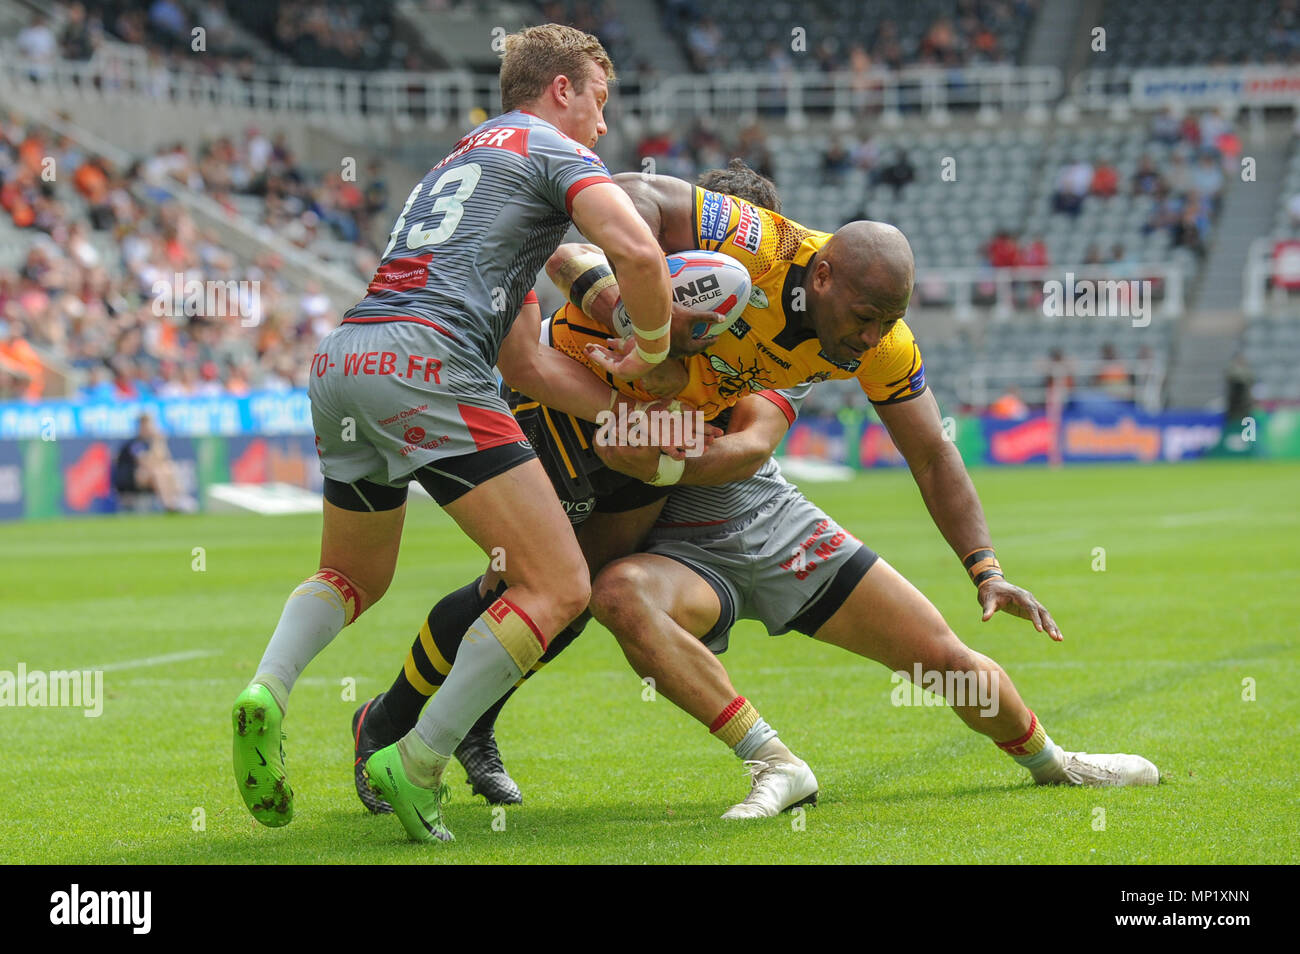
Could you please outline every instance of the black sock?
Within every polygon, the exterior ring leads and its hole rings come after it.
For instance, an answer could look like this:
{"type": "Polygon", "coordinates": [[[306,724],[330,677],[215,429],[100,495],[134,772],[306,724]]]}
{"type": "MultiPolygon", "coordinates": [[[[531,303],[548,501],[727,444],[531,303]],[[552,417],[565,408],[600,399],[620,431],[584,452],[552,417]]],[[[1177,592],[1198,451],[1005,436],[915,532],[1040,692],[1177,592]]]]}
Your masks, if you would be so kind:
{"type": "Polygon", "coordinates": [[[501,588],[481,597],[479,593],[480,578],[447,595],[432,608],[392,686],[367,715],[367,723],[375,719],[372,733],[385,728],[384,736],[391,736],[391,742],[399,739],[414,727],[426,702],[445,680],[465,632],[497,597],[501,588]]]}

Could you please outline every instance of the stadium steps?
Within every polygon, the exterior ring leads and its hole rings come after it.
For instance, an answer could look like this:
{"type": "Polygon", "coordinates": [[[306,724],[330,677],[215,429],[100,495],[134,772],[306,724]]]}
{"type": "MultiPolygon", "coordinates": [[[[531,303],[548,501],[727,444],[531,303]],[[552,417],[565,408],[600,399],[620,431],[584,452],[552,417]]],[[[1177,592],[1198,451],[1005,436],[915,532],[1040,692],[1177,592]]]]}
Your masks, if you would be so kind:
{"type": "MultiPolygon", "coordinates": [[[[1023,65],[1030,66],[1061,67],[1063,58],[1062,51],[1070,51],[1077,38],[1085,8],[1096,5],[1084,0],[1057,0],[1042,7],[1037,15],[1035,23],[1029,35],[1023,65]]],[[[1072,74],[1068,74],[1064,77],[1067,89],[1072,74]]]]}
{"type": "Polygon", "coordinates": [[[1170,370],[1166,388],[1166,407],[1178,409],[1222,408],[1226,395],[1225,369],[1237,348],[1244,322],[1239,308],[1216,311],[1201,311],[1186,316],[1172,353],[1170,370]]]}
{"type": "Polygon", "coordinates": [[[1209,310],[1236,308],[1241,306],[1243,274],[1251,242],[1262,234],[1262,223],[1272,222],[1276,208],[1283,201],[1282,188],[1285,177],[1288,144],[1287,131],[1284,127],[1266,128],[1264,135],[1245,144],[1242,155],[1256,158],[1256,182],[1242,182],[1239,169],[1226,176],[1222,206],[1212,239],[1209,255],[1202,270],[1199,292],[1195,300],[1197,307],[1209,310]]]}
{"type": "MultiPolygon", "coordinates": [[[[652,0],[627,0],[618,4],[618,12],[626,27],[629,40],[638,57],[650,63],[660,76],[688,75],[690,70],[682,50],[684,37],[674,38],[665,31],[659,6],[652,0]]],[[[616,64],[616,68],[627,68],[635,64],[616,64]]]]}
{"type": "Polygon", "coordinates": [[[518,31],[536,20],[535,12],[523,5],[495,4],[489,11],[486,4],[466,3],[432,15],[424,5],[413,0],[404,0],[393,7],[395,25],[409,32],[418,43],[453,69],[496,70],[500,61],[500,51],[493,48],[493,30],[499,28],[510,34],[518,31]]]}

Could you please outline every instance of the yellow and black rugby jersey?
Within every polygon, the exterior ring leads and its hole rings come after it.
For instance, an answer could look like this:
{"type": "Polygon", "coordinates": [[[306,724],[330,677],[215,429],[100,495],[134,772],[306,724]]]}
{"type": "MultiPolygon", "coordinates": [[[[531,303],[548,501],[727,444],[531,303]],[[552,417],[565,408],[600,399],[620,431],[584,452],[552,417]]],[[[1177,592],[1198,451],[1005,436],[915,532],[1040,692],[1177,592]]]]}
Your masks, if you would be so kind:
{"type": "MultiPolygon", "coordinates": [[[[910,330],[902,319],[861,360],[838,363],[826,358],[815,332],[800,323],[805,273],[813,256],[831,237],[831,233],[813,231],[779,215],[730,196],[696,187],[694,198],[695,238],[700,249],[719,251],[735,258],[749,270],[754,286],[747,309],[731,328],[703,353],[684,359],[690,380],[677,397],[695,406],[711,418],[750,393],[789,388],[805,382],[855,378],[874,404],[896,403],[918,396],[925,388],[923,360],[910,330]]],[[[602,345],[611,334],[570,303],[556,312],[550,323],[550,344],[588,366],[620,390],[643,401],[652,396],[627,382],[616,382],[586,358],[583,347],[592,340],[602,345]]]]}

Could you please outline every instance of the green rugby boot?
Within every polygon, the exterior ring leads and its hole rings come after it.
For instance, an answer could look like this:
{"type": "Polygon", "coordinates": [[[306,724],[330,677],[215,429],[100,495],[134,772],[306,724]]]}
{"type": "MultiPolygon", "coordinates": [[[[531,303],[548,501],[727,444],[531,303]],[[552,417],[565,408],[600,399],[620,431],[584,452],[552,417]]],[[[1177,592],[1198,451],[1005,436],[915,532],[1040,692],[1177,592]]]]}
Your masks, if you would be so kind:
{"type": "Polygon", "coordinates": [[[427,842],[454,840],[454,836],[442,821],[440,809],[451,797],[449,786],[441,782],[441,772],[439,772],[437,789],[420,787],[410,780],[404,768],[400,751],[396,743],[377,751],[366,761],[365,770],[368,783],[374,792],[391,806],[412,840],[427,842]]]}
{"type": "Polygon", "coordinates": [[[238,697],[232,711],[233,739],[233,763],[236,785],[249,811],[258,822],[269,827],[280,827],[288,824],[293,818],[293,793],[285,774],[281,727],[282,712],[271,691],[260,683],[251,683],[238,697]]]}

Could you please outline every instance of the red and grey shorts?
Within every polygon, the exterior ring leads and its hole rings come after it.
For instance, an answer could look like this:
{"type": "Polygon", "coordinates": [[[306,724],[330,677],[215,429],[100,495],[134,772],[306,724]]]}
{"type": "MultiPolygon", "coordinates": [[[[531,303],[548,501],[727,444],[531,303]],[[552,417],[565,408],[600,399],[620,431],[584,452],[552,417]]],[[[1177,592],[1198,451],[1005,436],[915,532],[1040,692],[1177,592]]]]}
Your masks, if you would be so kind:
{"type": "Polygon", "coordinates": [[[424,318],[348,319],[323,339],[312,361],[309,390],[317,448],[326,482],[326,499],[349,510],[386,510],[401,505],[410,479],[418,479],[443,506],[493,476],[536,456],[499,391],[496,375],[479,354],[424,318]]]}

